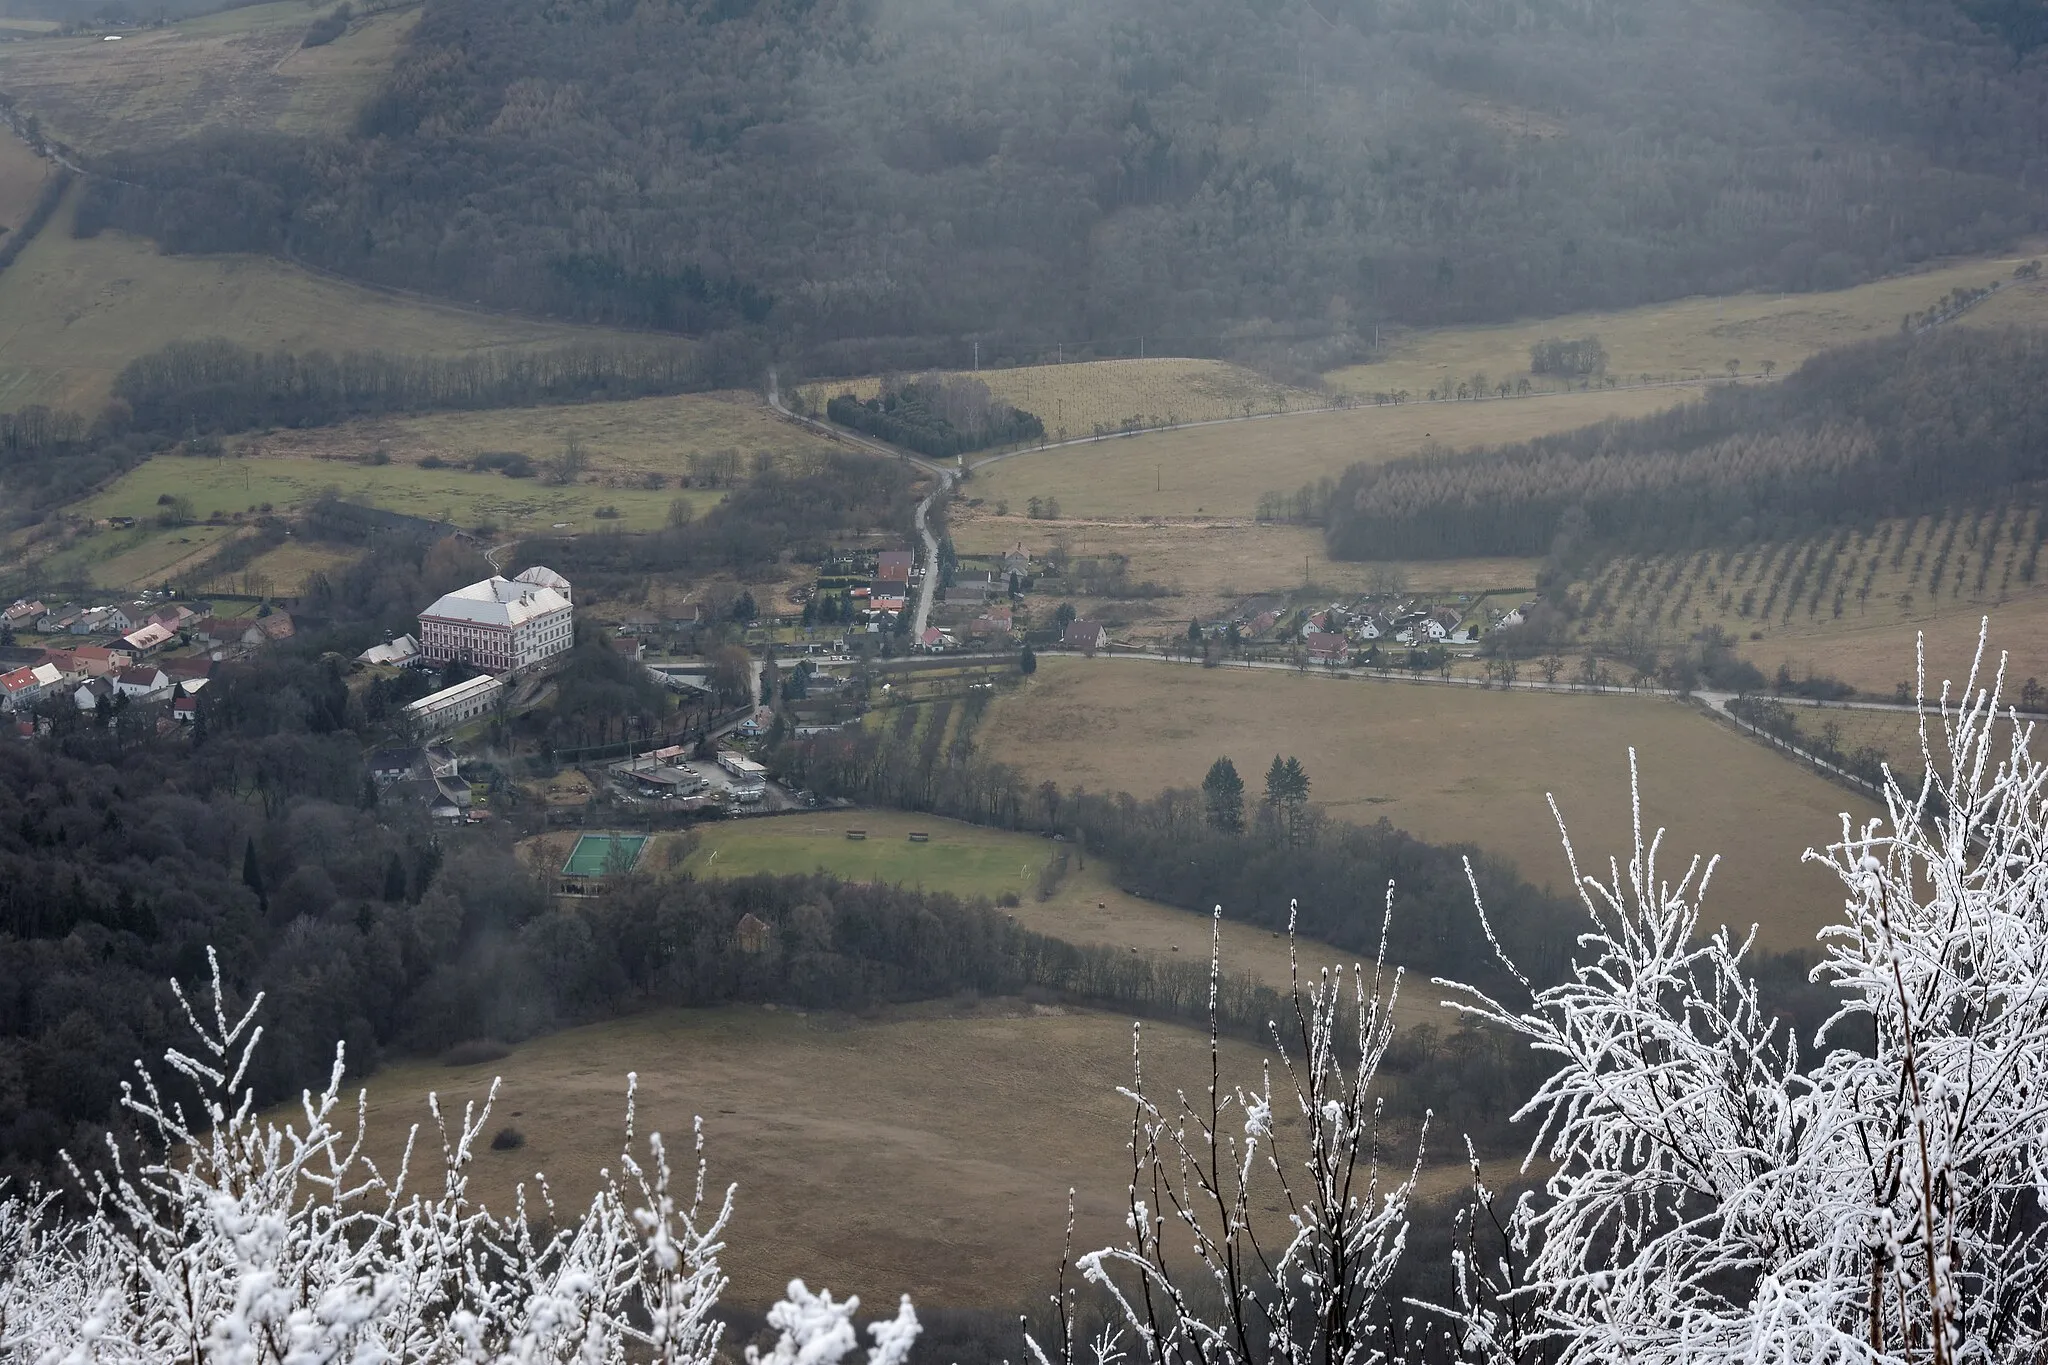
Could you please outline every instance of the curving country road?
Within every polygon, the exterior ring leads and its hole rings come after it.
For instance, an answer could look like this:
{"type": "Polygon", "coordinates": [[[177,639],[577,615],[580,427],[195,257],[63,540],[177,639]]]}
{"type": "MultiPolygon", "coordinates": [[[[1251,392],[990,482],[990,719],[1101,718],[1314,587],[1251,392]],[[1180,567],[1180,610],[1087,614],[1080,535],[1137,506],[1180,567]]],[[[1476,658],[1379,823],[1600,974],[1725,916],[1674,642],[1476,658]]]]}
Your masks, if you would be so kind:
{"type": "Polygon", "coordinates": [[[922,543],[924,568],[913,613],[910,636],[913,641],[920,639],[927,627],[936,587],[939,544],[929,525],[928,514],[935,500],[947,494],[958,474],[942,464],[793,412],[780,396],[777,372],[772,368],[768,371],[767,401],[771,409],[786,420],[811,428],[838,442],[850,444],[876,454],[900,459],[932,475],[938,481],[934,490],[916,505],[913,524],[922,543]]]}

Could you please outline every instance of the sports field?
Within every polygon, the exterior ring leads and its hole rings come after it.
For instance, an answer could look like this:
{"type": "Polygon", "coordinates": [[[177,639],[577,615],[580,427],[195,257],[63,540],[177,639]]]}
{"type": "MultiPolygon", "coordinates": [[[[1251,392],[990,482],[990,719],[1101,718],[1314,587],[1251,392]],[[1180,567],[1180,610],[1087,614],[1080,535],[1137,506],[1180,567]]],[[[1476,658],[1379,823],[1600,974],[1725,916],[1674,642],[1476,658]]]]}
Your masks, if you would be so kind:
{"type": "MultiPolygon", "coordinates": [[[[175,256],[159,254],[151,243],[112,230],[82,241],[70,233],[76,186],[62,209],[0,279],[0,411],[38,402],[90,412],[104,402],[119,371],[128,361],[176,340],[224,337],[249,346],[328,350],[375,349],[418,354],[453,354],[494,348],[555,345],[615,337],[615,333],[526,320],[387,294],[321,277],[278,261],[256,256],[175,256]]],[[[7,69],[0,64],[0,88],[6,88],[7,69]]]]}
{"type": "Polygon", "coordinates": [[[1011,457],[977,469],[962,493],[1022,513],[1031,497],[1055,499],[1067,517],[1198,516],[1251,517],[1265,491],[1292,492],[1302,484],[1339,476],[1354,462],[1392,460],[1437,445],[1455,448],[1519,439],[1583,426],[1609,418],[1645,415],[1696,397],[1697,390],[1685,386],[1536,396],[1483,402],[1417,403],[1295,415],[1160,432],[1011,457]]]}
{"type": "Polygon", "coordinates": [[[651,836],[626,834],[585,834],[580,836],[561,870],[561,875],[568,877],[596,877],[615,870],[632,870],[651,836]]]}
{"type": "MultiPolygon", "coordinates": [[[[1966,314],[1971,325],[2048,322],[2048,285],[2017,285],[2010,276],[2014,266],[2045,253],[2037,248],[2006,256],[1974,259],[1831,292],[1787,295],[1761,294],[1692,298],[1627,310],[1415,332],[1392,344],[1380,362],[1344,368],[1325,377],[1334,385],[1361,394],[1406,388],[1415,394],[1483,372],[1493,381],[1529,376],[1530,346],[1543,338],[1597,335],[1609,354],[1608,373],[1628,383],[1645,374],[1658,378],[1724,375],[1729,359],[1750,376],[1768,359],[1782,375],[1819,350],[1897,333],[1903,315],[1929,309],[1954,288],[1980,288],[2001,281],[2001,293],[1966,314]]],[[[1556,382],[1537,375],[1538,385],[1556,382]]]]}
{"type": "Polygon", "coordinates": [[[1196,787],[1215,758],[1228,755],[1253,786],[1275,754],[1300,756],[1312,779],[1311,797],[1336,818],[1367,824],[1382,818],[1433,842],[1470,842],[1514,860],[1530,881],[1567,889],[1567,867],[1545,795],[1555,794],[1583,862],[1605,871],[1605,859],[1628,853],[1628,749],[1638,751],[1646,822],[1669,826],[1665,867],[1677,871],[1693,853],[1723,856],[1707,905],[1709,923],[1757,924],[1766,947],[1809,947],[1840,901],[1830,877],[1800,862],[1801,852],[1838,836],[1838,811],[1874,814],[1876,808],[1682,703],[1624,695],[1557,695],[1332,678],[1272,670],[1214,669],[1137,660],[1046,659],[1024,688],[999,695],[979,733],[982,752],[1039,780],[1148,795],[1168,786],[1196,787]]]}

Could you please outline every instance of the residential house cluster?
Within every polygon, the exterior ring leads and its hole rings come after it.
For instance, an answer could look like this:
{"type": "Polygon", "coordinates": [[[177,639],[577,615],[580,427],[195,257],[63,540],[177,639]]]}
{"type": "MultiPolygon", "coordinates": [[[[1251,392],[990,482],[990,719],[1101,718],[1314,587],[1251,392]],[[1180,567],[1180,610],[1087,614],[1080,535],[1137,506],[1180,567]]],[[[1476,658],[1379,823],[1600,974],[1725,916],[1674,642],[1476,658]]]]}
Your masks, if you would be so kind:
{"type": "Polygon", "coordinates": [[[1299,624],[1300,636],[1312,661],[1334,665],[1344,663],[1354,651],[1381,645],[1416,647],[1475,642],[1489,625],[1486,613],[1467,604],[1420,604],[1410,600],[1375,600],[1370,598],[1304,613],[1299,624]]]}
{"type": "Polygon", "coordinates": [[[10,646],[0,670],[0,711],[23,716],[54,696],[68,695],[79,710],[91,712],[107,703],[167,703],[173,720],[189,723],[197,717],[197,698],[218,658],[291,636],[291,617],[278,611],[262,619],[230,620],[210,616],[203,604],[134,602],[83,606],[68,603],[55,607],[26,598],[10,604],[0,616],[12,631],[81,638],[76,642],[10,646]],[[172,655],[189,642],[199,646],[198,654],[172,655]]]}
{"type": "Polygon", "coordinates": [[[477,798],[471,786],[461,778],[459,755],[443,744],[376,750],[369,761],[370,775],[386,797],[421,804],[432,818],[454,823],[480,816],[473,808],[477,798]]]}
{"type": "Polygon", "coordinates": [[[1012,600],[1012,583],[1030,578],[1032,567],[1029,555],[1020,548],[995,558],[993,567],[957,573],[940,607],[938,632],[928,629],[920,644],[930,650],[947,649],[962,641],[984,647],[1011,643],[1016,632],[1012,600]]]}

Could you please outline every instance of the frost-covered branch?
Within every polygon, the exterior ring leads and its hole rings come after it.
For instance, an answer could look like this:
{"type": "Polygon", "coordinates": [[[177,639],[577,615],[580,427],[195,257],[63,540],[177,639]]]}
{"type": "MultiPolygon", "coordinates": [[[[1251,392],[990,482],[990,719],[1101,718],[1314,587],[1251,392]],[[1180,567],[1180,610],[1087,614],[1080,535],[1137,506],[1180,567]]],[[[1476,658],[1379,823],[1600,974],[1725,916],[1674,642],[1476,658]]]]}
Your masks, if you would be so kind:
{"type": "Polygon", "coordinates": [[[1657,837],[1644,842],[1638,805],[1633,857],[1603,880],[1573,871],[1591,923],[1570,977],[1514,1009],[1488,999],[1464,1007],[1557,1059],[1559,1068],[1520,1113],[1538,1124],[1529,1160],[1552,1165],[1544,1193],[1501,1219],[1498,1260],[1468,1252],[1457,1266],[1462,1301],[1449,1314],[1469,1358],[1511,1361],[1537,1349],[1564,1361],[1978,1361],[2040,1359],[2048,1348],[2048,771],[2030,753],[2031,728],[1996,707],[2001,676],[1981,678],[1983,646],[1963,687],[1921,707],[1925,777],[1910,790],[1887,772],[1884,818],[1851,826],[1818,859],[1842,880],[1844,921],[1820,935],[1825,955],[1813,976],[1836,991],[1840,1009],[1800,1056],[1799,1039],[1766,1012],[1744,963],[1751,943],[1699,930],[1708,869],[1695,862],[1674,884],[1659,872],[1657,837]],[[1853,1023],[1868,1024],[1874,1046],[1845,1039],[1853,1023]]]}
{"type": "MultiPolygon", "coordinates": [[[[629,1077],[625,1152],[582,1214],[560,1222],[544,1181],[536,1178],[545,1213],[528,1209],[525,1188],[503,1218],[468,1200],[467,1170],[492,1102],[468,1106],[452,1126],[432,1103],[445,1168],[437,1189],[412,1188],[413,1129],[396,1171],[381,1171],[363,1152],[364,1095],[357,1095],[353,1125],[343,1123],[341,1050],[323,1090],[301,1096],[299,1122],[263,1122],[242,1082],[261,1031],[253,1025],[261,1000],[230,1022],[216,961],[209,1020],[186,1004],[198,1054],[169,1053],[167,1064],[201,1088],[200,1117],[167,1100],[147,1068],[123,1098],[164,1158],[129,1168],[110,1139],[107,1169],[89,1178],[73,1166],[91,1201],[91,1214],[74,1224],[53,1221],[47,1197],[0,1194],[0,1365],[302,1365],[448,1362],[709,1365],[720,1358],[719,1298],[727,1283],[719,1262],[735,1190],[710,1191],[700,1124],[681,1186],[659,1133],[635,1146],[629,1077]]],[[[901,1365],[918,1326],[906,1299],[895,1320],[877,1325],[869,1365],[901,1365]]],[[[858,1303],[811,1298],[798,1282],[770,1320],[811,1322],[822,1305],[849,1320],[858,1303]]],[[[835,1365],[854,1349],[849,1325],[845,1340],[799,1335],[803,1365],[835,1365]]]]}
{"type": "Polygon", "coordinates": [[[1255,1089],[1225,1086],[1214,1004],[1220,969],[1220,915],[1212,939],[1208,1087],[1195,1097],[1179,1090],[1164,1104],[1146,1090],[1138,1032],[1134,1031],[1131,1154],[1127,1243],[1082,1254],[1074,1265],[1111,1302],[1114,1324],[1085,1348],[1077,1347],[1063,1272],[1058,1343],[1028,1342],[1037,1365],[1074,1365],[1085,1356],[1100,1365],[1132,1355],[1151,1365],[1358,1365],[1389,1359],[1389,1307],[1383,1292],[1404,1247],[1415,1166],[1397,1181],[1383,1174],[1379,1161],[1380,1100],[1373,1092],[1374,1075],[1391,1039],[1400,974],[1385,965],[1385,941],[1373,970],[1327,971],[1305,985],[1294,960],[1293,1018],[1272,1032],[1296,1125],[1277,1116],[1270,1068],[1255,1089]],[[1268,1201],[1285,1210],[1285,1219],[1255,1216],[1268,1201]]]}

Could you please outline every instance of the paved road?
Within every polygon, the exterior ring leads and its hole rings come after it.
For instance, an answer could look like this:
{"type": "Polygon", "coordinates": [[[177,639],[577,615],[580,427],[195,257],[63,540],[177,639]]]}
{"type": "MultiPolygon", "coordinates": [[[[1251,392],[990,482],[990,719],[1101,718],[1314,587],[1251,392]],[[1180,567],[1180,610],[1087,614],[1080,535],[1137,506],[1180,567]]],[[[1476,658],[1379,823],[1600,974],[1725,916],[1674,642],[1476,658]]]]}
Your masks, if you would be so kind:
{"type": "Polygon", "coordinates": [[[782,400],[776,371],[771,367],[768,376],[767,401],[772,410],[787,420],[806,426],[831,438],[882,455],[901,459],[925,471],[937,480],[937,486],[915,507],[914,527],[922,543],[924,571],[920,582],[909,635],[913,642],[921,638],[927,627],[938,578],[939,543],[929,524],[929,511],[935,501],[948,493],[957,476],[956,471],[936,462],[871,439],[795,413],[782,400]]]}

